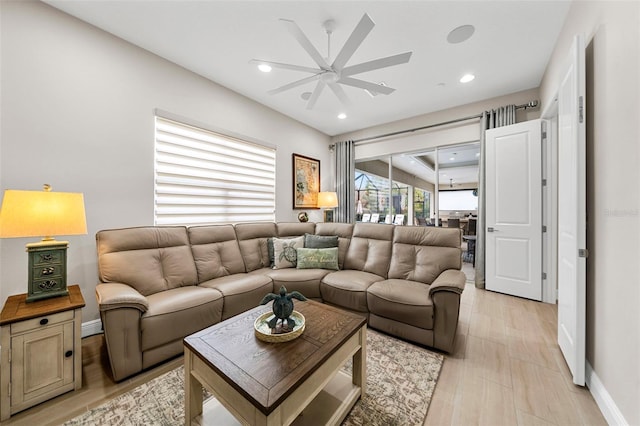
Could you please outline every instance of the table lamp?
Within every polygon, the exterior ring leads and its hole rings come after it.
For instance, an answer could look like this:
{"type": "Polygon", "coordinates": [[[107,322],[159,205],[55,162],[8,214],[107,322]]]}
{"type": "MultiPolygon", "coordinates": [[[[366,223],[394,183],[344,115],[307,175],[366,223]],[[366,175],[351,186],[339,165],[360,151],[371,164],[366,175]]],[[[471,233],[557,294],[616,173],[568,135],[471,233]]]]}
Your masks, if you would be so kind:
{"type": "Polygon", "coordinates": [[[50,185],[44,185],[44,191],[5,190],[0,215],[0,238],[35,237],[42,237],[42,241],[26,244],[29,262],[27,302],[54,297],[67,295],[66,255],[69,242],[55,240],[54,236],[87,234],[83,193],[74,193],[52,192],[50,185]]]}
{"type": "Polygon", "coordinates": [[[333,208],[337,207],[338,205],[337,195],[336,192],[319,192],[317,199],[317,208],[325,208],[324,213],[324,222],[333,222],[333,208]]]}

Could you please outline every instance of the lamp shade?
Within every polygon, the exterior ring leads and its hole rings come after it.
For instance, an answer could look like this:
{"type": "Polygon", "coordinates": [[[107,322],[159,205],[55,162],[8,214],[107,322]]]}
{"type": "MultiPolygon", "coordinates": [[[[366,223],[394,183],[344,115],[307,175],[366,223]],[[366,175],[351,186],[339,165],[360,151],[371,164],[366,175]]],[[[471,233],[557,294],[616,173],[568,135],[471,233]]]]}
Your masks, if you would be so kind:
{"type": "Polygon", "coordinates": [[[337,196],[336,192],[319,192],[317,199],[317,207],[322,208],[334,208],[338,206],[337,196]]]}
{"type": "Polygon", "coordinates": [[[44,237],[49,240],[52,236],[66,235],[75,235],[86,234],[87,230],[83,194],[81,193],[71,193],[44,191],[34,191],[6,190],[4,196],[0,213],[0,237],[4,238],[21,237],[44,237]]]}

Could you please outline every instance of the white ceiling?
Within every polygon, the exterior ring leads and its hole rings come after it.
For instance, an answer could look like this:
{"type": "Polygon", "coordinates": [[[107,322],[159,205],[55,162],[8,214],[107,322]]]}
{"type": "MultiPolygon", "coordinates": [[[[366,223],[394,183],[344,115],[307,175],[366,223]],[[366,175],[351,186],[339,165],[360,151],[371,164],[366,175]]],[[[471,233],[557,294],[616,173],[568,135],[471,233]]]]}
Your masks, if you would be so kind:
{"type": "Polygon", "coordinates": [[[346,132],[532,88],[538,87],[569,6],[569,1],[296,1],[83,0],[44,0],[49,4],[254,100],[332,136],[346,132]],[[326,19],[335,19],[337,26],[331,38],[332,57],[338,52],[366,11],[377,24],[347,64],[351,65],[407,51],[414,51],[409,63],[362,74],[357,77],[376,83],[383,82],[396,90],[393,94],[371,97],[360,89],[343,86],[352,104],[345,108],[330,90],[324,90],[313,110],[308,110],[300,94],[313,90],[315,82],[272,96],[267,91],[309,75],[296,71],[275,69],[269,74],[262,73],[248,61],[254,58],[313,67],[314,63],[278,19],[283,18],[294,20],[321,54],[327,55],[327,37],[321,25],[326,19]],[[465,24],[474,25],[475,33],[468,41],[451,45],[446,39],[451,30],[465,24]],[[474,73],[477,79],[467,84],[458,83],[459,77],[468,72],[474,73]],[[336,119],[340,111],[349,115],[344,121],[336,119]]]}

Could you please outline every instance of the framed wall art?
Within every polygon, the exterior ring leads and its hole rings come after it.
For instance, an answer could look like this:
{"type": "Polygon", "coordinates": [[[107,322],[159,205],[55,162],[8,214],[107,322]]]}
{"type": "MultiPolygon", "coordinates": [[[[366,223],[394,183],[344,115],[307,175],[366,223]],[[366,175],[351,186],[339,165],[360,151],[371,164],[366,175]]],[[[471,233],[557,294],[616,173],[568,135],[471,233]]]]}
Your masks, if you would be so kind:
{"type": "Polygon", "coordinates": [[[320,160],[307,157],[295,153],[292,154],[293,164],[293,209],[317,209],[317,196],[320,189],[320,160]]]}

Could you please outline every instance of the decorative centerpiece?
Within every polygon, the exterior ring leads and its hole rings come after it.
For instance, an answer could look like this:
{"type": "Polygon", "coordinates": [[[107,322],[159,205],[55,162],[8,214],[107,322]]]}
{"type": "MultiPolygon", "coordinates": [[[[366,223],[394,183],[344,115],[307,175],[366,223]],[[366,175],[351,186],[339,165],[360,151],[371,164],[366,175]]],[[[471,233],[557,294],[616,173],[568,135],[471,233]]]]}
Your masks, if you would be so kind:
{"type": "Polygon", "coordinates": [[[305,322],[304,316],[300,313],[294,310],[293,299],[304,301],[308,300],[305,296],[296,291],[288,293],[285,287],[281,286],[279,294],[270,293],[265,296],[260,303],[261,306],[273,300],[272,309],[272,313],[268,312],[258,317],[254,323],[255,333],[257,337],[261,340],[269,342],[282,342],[292,340],[301,335],[304,330],[305,322]]]}

